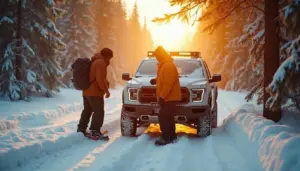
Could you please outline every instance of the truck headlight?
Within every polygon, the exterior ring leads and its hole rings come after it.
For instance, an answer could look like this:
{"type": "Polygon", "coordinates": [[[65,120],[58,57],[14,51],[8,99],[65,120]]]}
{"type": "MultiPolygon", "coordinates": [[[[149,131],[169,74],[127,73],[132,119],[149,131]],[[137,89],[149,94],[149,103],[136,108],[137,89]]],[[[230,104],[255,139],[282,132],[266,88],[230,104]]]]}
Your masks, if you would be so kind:
{"type": "Polygon", "coordinates": [[[137,88],[128,88],[129,101],[137,101],[138,99],[138,95],[139,89],[137,88]]]}
{"type": "Polygon", "coordinates": [[[204,94],[204,89],[193,89],[191,90],[192,94],[192,102],[202,102],[204,94]]]}

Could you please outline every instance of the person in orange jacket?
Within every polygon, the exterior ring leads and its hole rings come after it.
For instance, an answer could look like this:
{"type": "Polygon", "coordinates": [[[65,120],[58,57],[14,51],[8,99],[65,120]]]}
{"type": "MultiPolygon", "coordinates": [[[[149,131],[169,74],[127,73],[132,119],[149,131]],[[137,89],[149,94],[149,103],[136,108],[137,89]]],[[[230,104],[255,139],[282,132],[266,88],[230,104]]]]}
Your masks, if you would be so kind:
{"type": "Polygon", "coordinates": [[[177,140],[174,117],[174,112],[176,109],[176,105],[181,99],[181,91],[178,71],[174,63],[172,58],[165,50],[162,46],[158,46],[154,53],[158,62],[157,77],[149,82],[153,85],[156,84],[156,95],[160,108],[159,115],[158,113],[160,128],[163,135],[157,140],[155,142],[156,145],[165,145],[172,142],[177,140]]]}
{"type": "Polygon", "coordinates": [[[81,117],[79,121],[77,132],[81,132],[85,135],[88,135],[92,137],[102,137],[103,135],[100,130],[103,124],[104,118],[104,96],[109,99],[110,95],[109,88],[109,84],[107,80],[107,68],[113,56],[113,51],[108,48],[103,48],[100,53],[96,53],[92,58],[92,63],[90,67],[89,79],[92,83],[87,90],[83,90],[82,96],[83,94],[83,104],[84,108],[81,114],[81,117]],[[90,131],[89,134],[86,130],[91,117],[92,115],[92,119],[90,127],[90,131]]]}

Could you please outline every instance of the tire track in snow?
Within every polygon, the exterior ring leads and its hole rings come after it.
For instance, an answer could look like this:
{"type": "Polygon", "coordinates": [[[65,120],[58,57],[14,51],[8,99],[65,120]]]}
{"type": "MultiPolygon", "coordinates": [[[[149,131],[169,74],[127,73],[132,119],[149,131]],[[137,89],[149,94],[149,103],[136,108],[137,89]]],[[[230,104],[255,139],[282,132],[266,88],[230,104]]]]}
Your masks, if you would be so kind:
{"type": "MultiPolygon", "coordinates": [[[[120,133],[118,127],[115,126],[121,121],[117,120],[112,121],[114,122],[110,122],[106,125],[109,131],[111,137],[111,141],[96,141],[90,140],[86,138],[81,135],[77,135],[77,133],[72,134],[67,137],[71,141],[65,141],[61,142],[67,147],[60,150],[56,150],[44,155],[41,155],[33,161],[23,166],[22,167],[22,171],[40,171],[65,170],[69,169],[70,170],[74,170],[79,168],[88,167],[93,161],[93,157],[100,153],[111,143],[116,139],[120,137],[120,133]]],[[[61,144],[55,144],[59,146],[61,144]]]]}
{"type": "Polygon", "coordinates": [[[145,170],[149,171],[160,170],[170,170],[174,171],[177,170],[178,165],[181,163],[183,158],[185,154],[185,150],[187,147],[187,138],[185,137],[180,137],[177,143],[169,144],[166,146],[158,146],[158,147],[154,145],[154,140],[152,143],[151,141],[153,149],[146,151],[148,153],[145,153],[143,158],[139,159],[142,161],[136,161],[134,164],[135,167],[131,170],[145,170]]]}
{"type": "Polygon", "coordinates": [[[240,152],[236,147],[235,143],[230,137],[223,127],[218,127],[220,128],[215,129],[212,135],[212,140],[213,150],[220,162],[223,168],[222,171],[240,171],[242,167],[244,171],[250,171],[255,170],[257,169],[253,168],[247,164],[245,159],[244,156],[242,156],[240,152]]]}
{"type": "Polygon", "coordinates": [[[192,171],[201,170],[218,171],[222,170],[222,166],[220,165],[219,161],[214,152],[212,143],[212,139],[211,135],[208,137],[200,137],[188,138],[185,143],[186,147],[183,159],[180,163],[176,170],[180,171],[183,170],[187,170],[192,171]]]}
{"type": "Polygon", "coordinates": [[[144,154],[146,153],[144,153],[150,146],[151,141],[149,141],[149,137],[146,135],[142,135],[137,138],[123,137],[121,137],[109,146],[107,148],[101,155],[99,155],[97,159],[92,166],[86,170],[88,170],[112,171],[119,170],[131,170],[131,163],[139,159],[139,155],[144,154]],[[110,161],[108,162],[100,162],[104,160],[106,161],[110,161]],[[132,139],[136,139],[133,142],[132,139]]]}
{"type": "MultiPolygon", "coordinates": [[[[73,113],[73,115],[79,115],[77,116],[66,116],[66,119],[62,118],[62,121],[48,125],[40,127],[32,128],[21,130],[14,130],[9,132],[7,136],[10,136],[14,141],[14,143],[11,143],[6,153],[2,153],[0,157],[5,162],[1,162],[0,168],[7,169],[13,169],[18,166],[19,167],[27,167],[25,166],[32,162],[29,160],[33,159],[43,157],[50,155],[62,150],[66,150],[72,147],[84,142],[86,139],[77,133],[76,132],[79,117],[80,113],[73,113]]],[[[103,127],[105,129],[114,130],[120,121],[118,117],[119,112],[114,112],[106,116],[103,127]]],[[[121,111],[115,109],[112,111],[121,111]]],[[[106,112],[110,113],[110,111],[106,112]]],[[[9,141],[9,139],[6,140],[9,141]]]]}

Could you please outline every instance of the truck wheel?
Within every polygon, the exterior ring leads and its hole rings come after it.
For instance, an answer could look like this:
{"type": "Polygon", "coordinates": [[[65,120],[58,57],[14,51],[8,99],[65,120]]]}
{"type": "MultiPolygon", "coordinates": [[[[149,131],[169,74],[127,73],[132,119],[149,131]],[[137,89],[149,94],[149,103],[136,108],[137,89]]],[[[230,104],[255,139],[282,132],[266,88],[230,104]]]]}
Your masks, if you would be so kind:
{"type": "Polygon", "coordinates": [[[209,136],[211,134],[212,130],[211,123],[211,119],[209,115],[205,115],[205,116],[200,117],[198,123],[197,132],[198,136],[203,137],[209,136]]]}
{"type": "Polygon", "coordinates": [[[215,104],[214,108],[211,113],[211,122],[212,128],[217,128],[217,123],[218,109],[217,102],[215,102],[215,104]]]}
{"type": "Polygon", "coordinates": [[[122,113],[121,114],[121,132],[122,136],[134,136],[136,135],[137,125],[137,119],[129,116],[127,116],[122,113]]]}

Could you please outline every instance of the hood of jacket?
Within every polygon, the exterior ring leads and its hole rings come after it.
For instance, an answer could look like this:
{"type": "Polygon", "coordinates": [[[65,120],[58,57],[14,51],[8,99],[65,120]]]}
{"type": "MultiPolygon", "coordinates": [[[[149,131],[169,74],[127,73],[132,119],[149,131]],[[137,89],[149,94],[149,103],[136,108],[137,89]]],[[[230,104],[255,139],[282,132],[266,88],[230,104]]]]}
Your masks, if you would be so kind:
{"type": "Polygon", "coordinates": [[[160,64],[168,62],[172,62],[173,60],[172,58],[162,46],[160,46],[154,51],[154,55],[155,55],[157,60],[160,64]]]}

